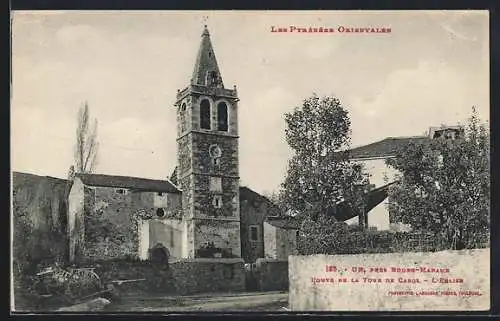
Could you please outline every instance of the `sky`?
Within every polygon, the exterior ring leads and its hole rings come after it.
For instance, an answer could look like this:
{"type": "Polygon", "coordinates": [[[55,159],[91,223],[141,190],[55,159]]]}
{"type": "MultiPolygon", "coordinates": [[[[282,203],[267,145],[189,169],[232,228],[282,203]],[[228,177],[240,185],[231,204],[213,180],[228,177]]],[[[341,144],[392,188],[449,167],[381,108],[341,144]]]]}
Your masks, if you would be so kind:
{"type": "Polygon", "coordinates": [[[14,171],[65,178],[72,162],[78,109],[87,101],[92,116],[98,119],[99,157],[96,172],[100,173],[161,179],[169,176],[176,165],[176,124],[174,103],[177,90],[187,86],[193,70],[204,24],[208,27],[223,80],[227,88],[237,85],[239,98],[240,172],[242,184],[262,193],[276,191],[283,180],[288,160],[292,154],[285,140],[284,114],[291,111],[313,93],[338,97],[349,112],[352,124],[352,146],[364,145],[387,137],[421,135],[431,126],[463,124],[475,104],[482,120],[489,121],[489,54],[488,13],[484,11],[385,12],[349,11],[266,12],[224,11],[171,12],[165,11],[106,11],[37,12],[13,12],[12,34],[11,164],[14,171]],[[369,34],[337,33],[272,33],[272,27],[368,27],[391,28],[391,33],[369,34]]]}

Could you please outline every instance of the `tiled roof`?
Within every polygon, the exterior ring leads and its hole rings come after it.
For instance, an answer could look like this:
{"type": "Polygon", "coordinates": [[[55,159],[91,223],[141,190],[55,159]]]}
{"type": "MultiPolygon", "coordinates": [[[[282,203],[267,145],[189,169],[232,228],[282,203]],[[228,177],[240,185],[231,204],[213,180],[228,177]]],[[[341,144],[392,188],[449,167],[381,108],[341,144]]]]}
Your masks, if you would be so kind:
{"type": "Polygon", "coordinates": [[[247,200],[253,202],[271,202],[268,198],[260,194],[245,186],[240,186],[239,189],[240,195],[240,199],[243,200],[247,200]]]}
{"type": "Polygon", "coordinates": [[[430,139],[426,136],[416,136],[414,137],[390,137],[377,142],[372,143],[367,145],[357,147],[352,149],[348,152],[351,159],[367,158],[384,157],[394,156],[397,151],[405,147],[411,143],[421,143],[426,142],[430,139]]]}
{"type": "Polygon", "coordinates": [[[180,193],[182,192],[170,182],[165,180],[158,180],[124,176],[118,176],[99,174],[84,174],[80,173],[75,175],[80,178],[85,185],[94,186],[108,187],[123,188],[146,191],[174,193],[180,193]]]}
{"type": "Polygon", "coordinates": [[[175,166],[175,167],[169,178],[172,183],[178,185],[177,178],[177,176],[178,166],[175,166]]]}
{"type": "Polygon", "coordinates": [[[281,213],[278,207],[278,206],[265,196],[262,195],[245,186],[240,186],[239,189],[240,202],[243,201],[247,201],[254,204],[254,206],[258,206],[258,204],[260,204],[264,203],[268,205],[267,209],[268,213],[277,214],[281,213]]]}
{"type": "Polygon", "coordinates": [[[266,219],[266,222],[275,227],[283,229],[296,230],[300,229],[300,221],[293,217],[269,217],[269,215],[266,219]]]}
{"type": "MultiPolygon", "coordinates": [[[[367,199],[367,203],[365,209],[369,215],[369,212],[387,198],[389,189],[391,185],[398,183],[398,181],[395,181],[374,189],[368,192],[367,199]]],[[[351,206],[345,202],[340,202],[342,203],[337,204],[331,208],[329,215],[334,216],[337,221],[345,221],[350,219],[360,214],[358,210],[351,208],[351,206]]]]}
{"type": "Polygon", "coordinates": [[[29,183],[37,181],[41,179],[42,178],[58,183],[66,183],[65,179],[48,176],[44,176],[28,173],[12,171],[12,178],[13,182],[18,183],[29,183]]]}

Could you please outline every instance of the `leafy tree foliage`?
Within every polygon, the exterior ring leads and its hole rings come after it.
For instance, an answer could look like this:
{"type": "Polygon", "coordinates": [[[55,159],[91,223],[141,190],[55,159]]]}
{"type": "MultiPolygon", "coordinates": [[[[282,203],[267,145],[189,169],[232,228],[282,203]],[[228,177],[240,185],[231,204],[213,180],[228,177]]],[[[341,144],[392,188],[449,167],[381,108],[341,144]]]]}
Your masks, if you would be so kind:
{"type": "Polygon", "coordinates": [[[401,183],[393,186],[390,192],[390,199],[389,210],[395,220],[409,225],[417,232],[431,232],[440,237],[445,243],[446,248],[454,249],[473,248],[477,246],[477,235],[489,232],[490,216],[489,212],[490,206],[490,158],[489,135],[486,125],[480,121],[474,107],[471,116],[467,121],[464,137],[452,140],[443,138],[429,140],[423,143],[413,144],[400,151],[395,158],[387,160],[387,164],[398,170],[401,183]]]}
{"type": "Polygon", "coordinates": [[[330,210],[338,201],[345,200],[354,206],[359,206],[359,198],[368,182],[368,178],[363,172],[361,165],[350,162],[346,153],[342,151],[348,148],[350,143],[350,121],[347,110],[343,106],[338,98],[332,97],[319,97],[314,95],[304,100],[301,107],[296,107],[294,111],[285,115],[287,142],[294,152],[293,157],[289,160],[287,174],[281,190],[280,200],[285,206],[288,211],[309,217],[315,221],[330,210]]]}

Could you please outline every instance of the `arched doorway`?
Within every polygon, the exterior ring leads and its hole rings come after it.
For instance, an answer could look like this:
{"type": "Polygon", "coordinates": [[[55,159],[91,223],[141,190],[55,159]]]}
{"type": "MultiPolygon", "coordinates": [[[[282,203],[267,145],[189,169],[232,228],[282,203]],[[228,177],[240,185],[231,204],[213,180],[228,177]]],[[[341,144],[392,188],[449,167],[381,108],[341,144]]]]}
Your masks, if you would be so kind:
{"type": "Polygon", "coordinates": [[[171,282],[172,278],[171,271],[169,267],[168,262],[170,254],[168,249],[158,242],[154,247],[149,250],[149,259],[153,268],[151,272],[147,274],[148,287],[151,291],[162,293],[167,290],[172,288],[171,282]]]}
{"type": "Polygon", "coordinates": [[[161,244],[156,244],[150,251],[150,261],[151,261],[156,264],[163,265],[168,265],[169,256],[169,252],[167,248],[161,244]]]}

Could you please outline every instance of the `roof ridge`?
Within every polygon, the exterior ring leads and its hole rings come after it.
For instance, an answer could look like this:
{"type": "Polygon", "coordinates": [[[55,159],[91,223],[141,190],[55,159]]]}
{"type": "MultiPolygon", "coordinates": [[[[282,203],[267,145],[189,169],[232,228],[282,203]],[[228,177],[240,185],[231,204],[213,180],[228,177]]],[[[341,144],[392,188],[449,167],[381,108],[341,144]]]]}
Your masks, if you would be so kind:
{"type": "Polygon", "coordinates": [[[351,148],[345,151],[350,151],[357,148],[362,147],[368,146],[370,145],[379,143],[387,140],[394,139],[401,139],[420,138],[426,138],[428,137],[423,135],[420,135],[416,136],[389,136],[382,139],[377,140],[370,143],[365,144],[361,144],[351,148]]]}
{"type": "Polygon", "coordinates": [[[114,175],[91,173],[79,173],[75,176],[80,178],[84,184],[91,186],[99,186],[119,188],[136,189],[140,190],[161,191],[176,193],[182,193],[182,190],[180,189],[168,179],[161,178],[159,179],[118,175],[114,175]]]}
{"type": "Polygon", "coordinates": [[[136,176],[119,175],[111,174],[91,173],[77,173],[74,175],[87,175],[92,176],[90,175],[96,176],[100,175],[99,176],[118,177],[123,178],[140,179],[147,180],[164,181],[168,182],[174,185],[169,179],[153,178],[142,177],[136,176]]]}
{"type": "Polygon", "coordinates": [[[423,135],[416,135],[412,136],[390,136],[385,139],[400,139],[417,138],[427,138],[427,136],[423,135]]]}

